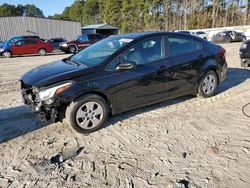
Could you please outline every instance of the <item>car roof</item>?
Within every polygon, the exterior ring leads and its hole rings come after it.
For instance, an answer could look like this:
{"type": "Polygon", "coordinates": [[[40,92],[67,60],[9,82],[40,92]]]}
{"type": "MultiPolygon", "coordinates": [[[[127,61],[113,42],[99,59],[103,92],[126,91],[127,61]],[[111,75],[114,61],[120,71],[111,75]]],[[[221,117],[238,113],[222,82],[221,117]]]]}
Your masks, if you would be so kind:
{"type": "Polygon", "coordinates": [[[44,41],[39,38],[34,38],[30,37],[32,38],[24,37],[26,38],[21,38],[14,42],[16,42],[24,40],[31,40],[42,41],[44,41]]]}
{"type": "Polygon", "coordinates": [[[139,32],[135,33],[131,33],[119,35],[115,35],[118,36],[126,38],[137,39],[146,37],[155,36],[161,35],[164,34],[171,33],[169,32],[139,32]]]}
{"type": "Polygon", "coordinates": [[[31,38],[36,37],[34,38],[39,38],[39,36],[37,35],[17,35],[10,38],[31,38]]]}
{"type": "Polygon", "coordinates": [[[54,38],[50,38],[46,40],[48,40],[61,39],[65,39],[62,37],[56,37],[54,38]]]}
{"type": "Polygon", "coordinates": [[[176,32],[169,32],[159,31],[157,32],[143,32],[133,33],[118,35],[113,35],[116,36],[127,38],[129,38],[134,40],[138,40],[146,38],[159,36],[164,35],[176,35],[188,37],[191,37],[198,40],[203,40],[201,39],[200,38],[193,35],[188,34],[184,33],[176,32]]]}

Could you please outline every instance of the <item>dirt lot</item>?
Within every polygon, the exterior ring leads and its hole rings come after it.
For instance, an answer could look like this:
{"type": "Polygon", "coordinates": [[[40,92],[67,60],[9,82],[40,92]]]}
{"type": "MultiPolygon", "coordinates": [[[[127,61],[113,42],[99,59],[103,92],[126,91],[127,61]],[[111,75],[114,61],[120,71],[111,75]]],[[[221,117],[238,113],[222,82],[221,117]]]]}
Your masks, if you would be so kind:
{"type": "MultiPolygon", "coordinates": [[[[229,67],[228,79],[219,87],[215,96],[208,99],[196,98],[189,96],[144,108],[111,118],[104,129],[86,136],[74,133],[65,123],[51,124],[47,126],[37,120],[36,115],[29,112],[23,104],[19,91],[19,85],[18,80],[23,73],[35,67],[67,56],[65,55],[52,55],[44,57],[33,56],[29,57],[18,57],[10,59],[0,58],[0,169],[0,187],[87,187],[152,187],[170,188],[175,187],[211,187],[225,187],[248,188],[250,184],[250,119],[242,114],[242,107],[250,101],[250,71],[240,68],[240,62],[238,52],[241,43],[234,43],[225,45],[229,67]],[[49,159],[52,155],[75,148],[84,145],[84,150],[77,157],[68,160],[51,173],[44,175],[37,174],[32,166],[43,158],[49,159]]],[[[250,115],[250,107],[247,106],[244,111],[250,115]]]]}

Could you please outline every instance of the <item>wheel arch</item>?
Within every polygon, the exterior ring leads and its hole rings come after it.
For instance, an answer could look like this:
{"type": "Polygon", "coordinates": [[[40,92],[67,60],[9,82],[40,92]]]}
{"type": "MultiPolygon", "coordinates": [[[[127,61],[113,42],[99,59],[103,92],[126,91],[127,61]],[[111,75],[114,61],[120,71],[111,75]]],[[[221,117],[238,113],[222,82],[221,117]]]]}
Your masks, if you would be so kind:
{"type": "Polygon", "coordinates": [[[196,85],[195,93],[193,94],[197,94],[199,87],[199,85],[205,74],[210,71],[214,71],[217,77],[217,82],[218,82],[217,84],[221,83],[220,82],[220,77],[218,73],[218,65],[216,65],[216,61],[214,60],[212,60],[205,65],[207,66],[204,66],[198,79],[196,85]]]}
{"type": "Polygon", "coordinates": [[[74,46],[78,52],[78,50],[79,50],[77,45],[72,43],[68,44],[68,51],[70,46],[74,46]]]}
{"type": "Polygon", "coordinates": [[[37,51],[38,54],[39,50],[43,49],[44,50],[45,50],[47,54],[47,49],[43,46],[44,47],[39,47],[37,51]]]}
{"type": "Polygon", "coordinates": [[[109,113],[112,113],[112,103],[108,96],[104,93],[100,91],[88,91],[90,92],[85,92],[81,94],[76,97],[75,97],[73,101],[81,100],[81,99],[85,97],[83,96],[90,95],[95,95],[99,96],[104,99],[108,106],[109,113]]]}

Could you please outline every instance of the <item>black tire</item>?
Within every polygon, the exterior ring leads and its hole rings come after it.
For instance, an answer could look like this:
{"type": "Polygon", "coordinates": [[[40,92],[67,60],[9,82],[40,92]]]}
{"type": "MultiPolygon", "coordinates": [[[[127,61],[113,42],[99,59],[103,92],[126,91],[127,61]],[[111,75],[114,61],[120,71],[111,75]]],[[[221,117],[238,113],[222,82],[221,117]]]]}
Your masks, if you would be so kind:
{"type": "Polygon", "coordinates": [[[218,77],[216,73],[214,73],[216,72],[211,70],[207,72],[202,78],[199,84],[198,89],[198,96],[205,97],[203,98],[208,98],[214,95],[216,89],[218,85],[218,77]],[[210,84],[206,84],[206,80],[207,82],[210,76],[211,80],[211,86],[210,84]]]}
{"type": "Polygon", "coordinates": [[[44,48],[40,48],[38,51],[38,55],[43,56],[44,56],[48,53],[47,52],[44,48]]]}
{"type": "MultiPolygon", "coordinates": [[[[66,119],[65,117],[66,123],[68,123],[73,129],[73,130],[79,133],[87,134],[98,130],[101,128],[102,128],[108,117],[109,111],[108,106],[105,100],[101,97],[97,95],[91,94],[89,94],[82,97],[78,100],[74,102],[73,102],[67,107],[66,112],[66,119]],[[79,110],[82,110],[83,106],[89,102],[93,102],[100,105],[101,108],[102,106],[103,111],[103,115],[99,117],[102,117],[100,121],[97,125],[92,128],[91,127],[87,129],[84,128],[79,125],[78,121],[81,119],[90,118],[89,116],[82,118],[78,118],[77,120],[77,114],[79,110]]],[[[89,119],[90,125],[93,121],[90,119],[89,119]]],[[[82,113],[86,113],[90,114],[92,113],[84,112],[82,113]]],[[[91,116],[96,116],[94,115],[93,115],[91,116]]],[[[84,121],[83,119],[82,122],[84,121]]]]}
{"type": "Polygon", "coordinates": [[[77,50],[75,46],[72,45],[68,47],[68,52],[72,53],[76,53],[77,50]]]}

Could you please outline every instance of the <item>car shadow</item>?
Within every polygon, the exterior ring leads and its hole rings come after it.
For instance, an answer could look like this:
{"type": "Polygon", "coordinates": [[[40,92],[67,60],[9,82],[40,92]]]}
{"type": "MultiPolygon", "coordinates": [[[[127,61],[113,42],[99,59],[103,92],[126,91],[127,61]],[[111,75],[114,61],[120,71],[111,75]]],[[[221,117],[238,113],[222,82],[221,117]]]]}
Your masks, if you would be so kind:
{"type": "MultiPolygon", "coordinates": [[[[13,139],[44,127],[47,125],[45,122],[41,122],[38,118],[38,115],[35,113],[31,113],[26,106],[19,106],[12,108],[4,109],[0,110],[0,143],[2,143],[13,139]]],[[[151,111],[155,109],[162,108],[180,103],[189,99],[193,98],[193,96],[185,96],[170,100],[138,109],[114,116],[107,121],[105,127],[111,126],[115,124],[131,117],[137,115],[151,111]]],[[[216,94],[217,95],[226,91],[244,82],[245,80],[250,78],[250,71],[245,69],[235,68],[228,68],[228,76],[226,80],[218,87],[216,94]]]]}
{"type": "Polygon", "coordinates": [[[242,83],[246,80],[250,78],[250,69],[238,68],[228,68],[228,72],[226,80],[219,85],[216,91],[216,95],[226,91],[227,90],[232,88],[242,83]]]}
{"type": "Polygon", "coordinates": [[[46,126],[46,122],[39,121],[38,116],[39,115],[35,113],[31,113],[29,109],[26,106],[22,105],[24,106],[20,106],[12,108],[4,109],[0,110],[0,143],[1,143],[14,139],[18,137],[46,126]]]}

